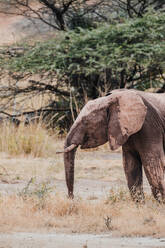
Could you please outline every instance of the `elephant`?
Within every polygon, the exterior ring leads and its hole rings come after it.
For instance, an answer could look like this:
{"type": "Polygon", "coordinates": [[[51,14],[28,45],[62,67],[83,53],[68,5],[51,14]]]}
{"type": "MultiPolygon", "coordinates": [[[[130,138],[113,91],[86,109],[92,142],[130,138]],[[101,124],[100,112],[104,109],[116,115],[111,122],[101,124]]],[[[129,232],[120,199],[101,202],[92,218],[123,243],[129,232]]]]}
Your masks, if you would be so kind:
{"type": "Polygon", "coordinates": [[[89,101],[82,109],[67,135],[65,140],[64,151],[64,159],[66,182],[68,190],[68,196],[73,199],[74,173],[74,163],[76,150],[79,145],[81,149],[94,148],[108,142],[111,150],[115,150],[122,145],[122,151],[123,165],[129,190],[132,198],[137,200],[144,199],[143,186],[143,168],[151,188],[152,193],[156,200],[165,200],[165,182],[164,178],[165,166],[165,93],[152,93],[140,91],[132,89],[122,89],[120,90],[114,90],[105,96],[89,101]]]}

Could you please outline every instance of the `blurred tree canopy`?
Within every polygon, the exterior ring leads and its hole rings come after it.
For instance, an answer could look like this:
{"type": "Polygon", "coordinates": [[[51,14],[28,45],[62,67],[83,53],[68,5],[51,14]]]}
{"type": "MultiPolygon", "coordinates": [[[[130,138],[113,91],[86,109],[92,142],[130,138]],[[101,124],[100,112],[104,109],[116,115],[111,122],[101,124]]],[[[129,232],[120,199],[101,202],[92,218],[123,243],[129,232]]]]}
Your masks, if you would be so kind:
{"type": "Polygon", "coordinates": [[[35,20],[38,19],[51,27],[56,30],[63,31],[69,28],[73,28],[78,25],[79,26],[86,26],[91,24],[93,20],[105,20],[107,14],[110,10],[112,4],[107,2],[110,2],[106,0],[98,0],[94,1],[88,0],[33,0],[10,0],[8,1],[4,0],[0,0],[2,6],[0,12],[9,15],[20,15],[32,20],[35,24],[35,20]]]}
{"type": "Polygon", "coordinates": [[[149,8],[156,10],[164,10],[165,4],[164,0],[96,0],[94,1],[88,0],[28,0],[0,0],[1,6],[0,11],[9,15],[21,15],[29,19],[34,23],[36,19],[38,19],[51,27],[56,30],[62,30],[62,31],[79,26],[82,27],[90,27],[95,21],[110,22],[113,18],[120,19],[121,16],[129,17],[130,18],[141,17],[147,12],[149,8]]]}
{"type": "Polygon", "coordinates": [[[127,16],[130,18],[142,17],[150,8],[154,9],[156,11],[163,11],[165,6],[165,4],[164,0],[112,0],[112,5],[115,11],[116,11],[121,15],[127,16]]]}
{"type": "MultiPolygon", "coordinates": [[[[72,21],[70,26],[75,28],[71,30],[67,30],[69,23],[65,24],[65,28],[58,28],[66,31],[60,33],[58,37],[42,42],[37,42],[32,45],[26,44],[21,45],[21,49],[13,47],[3,49],[0,53],[0,67],[2,71],[7,70],[12,78],[12,85],[11,83],[0,89],[0,96],[3,100],[0,108],[6,111],[8,110],[16,97],[21,99],[39,95],[49,95],[47,103],[34,111],[38,115],[42,114],[46,121],[51,120],[51,126],[58,126],[62,129],[68,129],[76,117],[85,102],[100,96],[106,95],[110,90],[118,88],[133,88],[141,90],[145,90],[151,88],[161,89],[160,93],[165,87],[165,22],[164,1],[160,0],[113,0],[111,1],[99,1],[97,7],[100,6],[100,10],[92,6],[90,25],[76,25],[72,21]],[[32,77],[37,74],[41,75],[39,81],[32,77]],[[109,11],[104,12],[102,7],[109,6],[109,11]],[[21,80],[26,78],[27,83],[24,85],[21,80]]],[[[22,108],[20,112],[13,115],[14,118],[28,114],[27,110],[22,108]]],[[[56,5],[58,1],[49,1],[56,5]]],[[[89,1],[81,1],[86,4],[89,1]]],[[[68,1],[61,1],[62,4],[68,1]]]]}

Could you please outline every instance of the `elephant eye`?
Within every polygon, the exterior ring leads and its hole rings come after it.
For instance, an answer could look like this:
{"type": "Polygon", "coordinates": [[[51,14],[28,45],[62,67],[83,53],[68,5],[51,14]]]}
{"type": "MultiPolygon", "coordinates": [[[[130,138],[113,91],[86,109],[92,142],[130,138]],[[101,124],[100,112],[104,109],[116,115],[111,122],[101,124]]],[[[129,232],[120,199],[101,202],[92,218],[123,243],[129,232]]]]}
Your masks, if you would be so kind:
{"type": "Polygon", "coordinates": [[[110,116],[110,112],[108,107],[106,111],[107,113],[107,119],[109,122],[110,116]]]}
{"type": "Polygon", "coordinates": [[[88,140],[89,138],[87,134],[85,134],[83,140],[83,144],[85,144],[88,140]]]}
{"type": "Polygon", "coordinates": [[[113,93],[109,92],[104,96],[108,96],[112,94],[113,93]]]}

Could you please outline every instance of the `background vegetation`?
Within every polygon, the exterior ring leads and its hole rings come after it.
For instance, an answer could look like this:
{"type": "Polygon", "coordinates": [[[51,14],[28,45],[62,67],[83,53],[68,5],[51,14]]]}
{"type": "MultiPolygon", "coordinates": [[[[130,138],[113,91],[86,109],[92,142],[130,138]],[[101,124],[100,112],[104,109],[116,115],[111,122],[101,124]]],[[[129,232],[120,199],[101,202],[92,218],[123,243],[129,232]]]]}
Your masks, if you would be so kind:
{"type": "Polygon", "coordinates": [[[9,1],[6,7],[6,1],[0,0],[3,3],[1,11],[9,14],[15,14],[25,16],[33,21],[39,19],[54,29],[56,36],[50,39],[38,42],[23,42],[12,47],[4,47],[1,52],[0,57],[0,65],[3,75],[4,69],[9,75],[11,83],[6,83],[0,88],[0,93],[2,100],[1,109],[10,119],[24,117],[26,123],[41,115],[48,127],[59,128],[60,132],[70,127],[86,101],[106,94],[111,90],[118,88],[133,88],[143,90],[155,88],[155,91],[162,92],[165,87],[165,42],[165,7],[163,1],[159,0],[152,1],[148,0],[139,1],[141,0],[93,1],[77,1],[73,0],[63,1],[36,1],[21,1],[15,0],[9,1]],[[42,95],[43,100],[41,104],[32,108],[22,106],[22,100],[35,98],[42,95]],[[13,113],[13,103],[15,103],[13,113]]]}

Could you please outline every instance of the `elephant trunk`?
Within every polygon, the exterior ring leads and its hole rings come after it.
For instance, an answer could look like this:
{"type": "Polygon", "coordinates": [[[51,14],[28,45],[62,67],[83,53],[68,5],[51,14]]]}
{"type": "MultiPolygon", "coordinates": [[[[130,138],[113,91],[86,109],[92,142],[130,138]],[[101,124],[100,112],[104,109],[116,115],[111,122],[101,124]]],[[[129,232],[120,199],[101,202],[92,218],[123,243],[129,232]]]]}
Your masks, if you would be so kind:
{"type": "Polygon", "coordinates": [[[64,152],[64,158],[65,172],[66,182],[68,190],[68,195],[71,199],[72,198],[74,197],[73,193],[74,183],[74,166],[75,154],[78,146],[82,144],[83,143],[84,135],[84,128],[80,117],[78,117],[67,136],[65,141],[64,152]]]}
{"type": "MultiPolygon", "coordinates": [[[[77,138],[74,134],[75,131],[71,131],[68,135],[65,142],[64,151],[64,156],[65,174],[66,182],[68,190],[68,195],[71,199],[72,198],[74,197],[73,193],[74,183],[74,165],[75,155],[77,148],[79,144],[78,140],[79,141],[81,140],[80,135],[77,138]]],[[[79,134],[81,133],[79,132],[78,132],[79,134]]]]}
{"type": "Polygon", "coordinates": [[[71,199],[72,198],[74,197],[73,193],[74,181],[74,164],[76,148],[74,148],[74,149],[68,152],[65,152],[64,154],[64,158],[65,172],[66,182],[68,190],[68,195],[71,199]]]}

